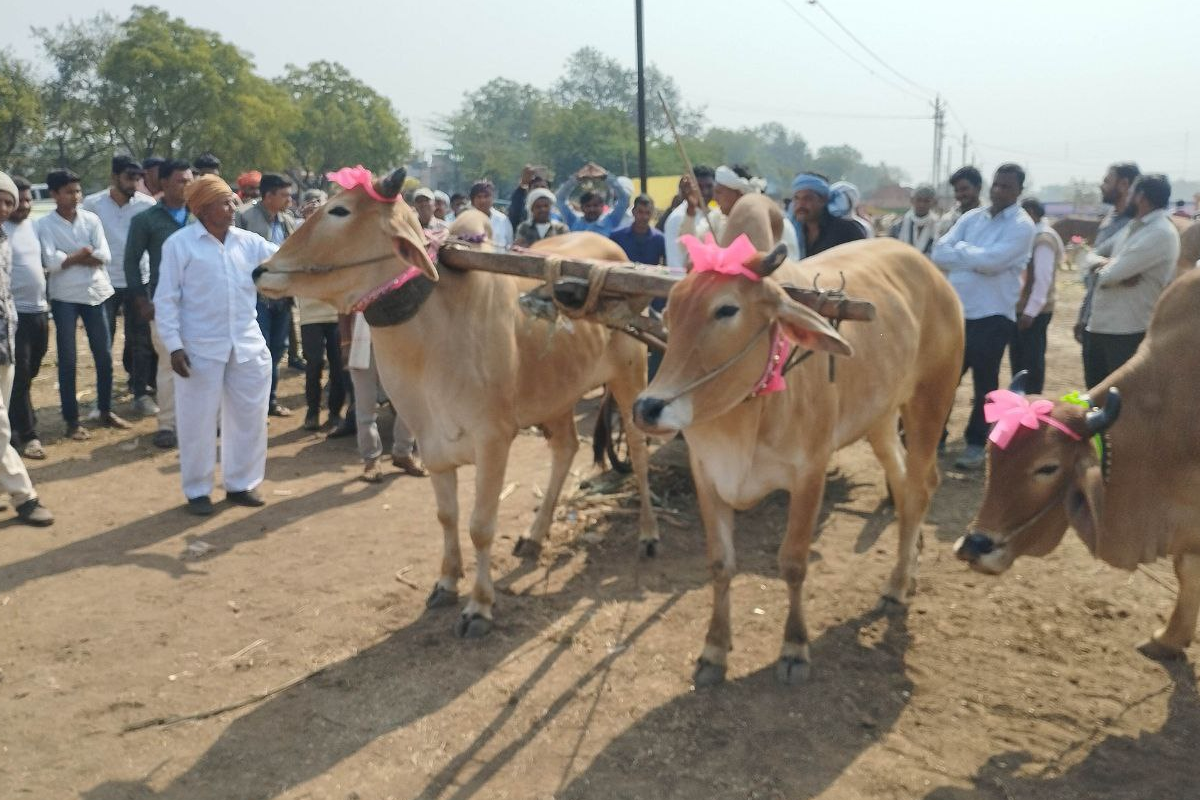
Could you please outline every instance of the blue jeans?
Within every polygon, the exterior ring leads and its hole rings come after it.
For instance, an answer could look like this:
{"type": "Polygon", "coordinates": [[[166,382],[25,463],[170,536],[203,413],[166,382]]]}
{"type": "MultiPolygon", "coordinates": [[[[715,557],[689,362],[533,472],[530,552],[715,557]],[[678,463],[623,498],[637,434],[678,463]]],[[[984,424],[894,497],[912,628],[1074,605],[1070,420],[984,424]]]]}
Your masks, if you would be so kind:
{"type": "Polygon", "coordinates": [[[58,375],[62,413],[69,428],[79,425],[79,411],[76,396],[76,329],[78,320],[82,320],[96,369],[97,393],[97,407],[103,415],[111,411],[112,389],[112,359],[107,316],[104,304],[94,306],[57,300],[50,300],[51,310],[55,325],[56,344],[58,361],[58,375]]]}
{"type": "Polygon", "coordinates": [[[257,302],[257,320],[271,356],[271,384],[269,400],[269,407],[274,407],[277,403],[277,389],[279,373],[279,363],[286,353],[289,336],[291,331],[292,303],[291,299],[269,300],[259,296],[257,302]]]}

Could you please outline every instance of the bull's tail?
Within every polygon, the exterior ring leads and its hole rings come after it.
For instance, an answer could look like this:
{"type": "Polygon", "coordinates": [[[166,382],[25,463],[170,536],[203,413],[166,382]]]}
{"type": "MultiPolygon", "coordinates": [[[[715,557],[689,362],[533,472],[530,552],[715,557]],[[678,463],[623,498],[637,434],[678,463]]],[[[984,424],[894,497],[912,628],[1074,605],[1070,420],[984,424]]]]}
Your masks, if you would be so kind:
{"type": "Polygon", "coordinates": [[[611,416],[609,405],[611,401],[611,394],[606,394],[598,409],[595,425],[593,430],[592,449],[594,464],[601,469],[605,469],[606,447],[612,434],[610,420],[611,416]]]}

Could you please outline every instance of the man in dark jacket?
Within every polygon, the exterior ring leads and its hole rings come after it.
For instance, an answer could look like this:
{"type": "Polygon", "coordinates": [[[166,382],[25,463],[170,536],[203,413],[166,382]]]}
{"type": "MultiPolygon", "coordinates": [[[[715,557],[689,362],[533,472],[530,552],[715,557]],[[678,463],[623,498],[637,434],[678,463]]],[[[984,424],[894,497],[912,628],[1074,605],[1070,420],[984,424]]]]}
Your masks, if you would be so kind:
{"type": "Polygon", "coordinates": [[[156,360],[154,364],[158,429],[153,439],[154,445],[168,450],[176,446],[174,385],[169,354],[159,336],[154,319],[153,295],[158,283],[163,243],[173,234],[195,219],[187,211],[184,197],[187,187],[194,177],[187,161],[171,159],[158,164],[159,183],[162,193],[157,204],[132,218],[126,244],[123,267],[125,272],[130,308],[140,322],[149,322],[156,360]],[[143,253],[148,254],[149,264],[148,282],[144,284],[140,266],[143,253]]]}
{"type": "MultiPolygon", "coordinates": [[[[260,198],[257,202],[238,211],[234,222],[237,227],[256,233],[278,246],[295,231],[298,222],[288,211],[291,204],[292,181],[285,176],[274,173],[265,173],[259,183],[260,198]]],[[[258,321],[272,358],[271,385],[268,412],[271,416],[290,416],[291,411],[278,403],[277,394],[279,363],[287,351],[292,328],[292,298],[270,300],[260,295],[258,299],[258,321]]]]}
{"type": "Polygon", "coordinates": [[[792,183],[793,199],[789,218],[796,227],[800,258],[812,256],[838,245],[865,238],[864,230],[851,218],[840,218],[834,216],[827,210],[831,192],[829,182],[825,177],[816,173],[799,173],[792,183]]]}

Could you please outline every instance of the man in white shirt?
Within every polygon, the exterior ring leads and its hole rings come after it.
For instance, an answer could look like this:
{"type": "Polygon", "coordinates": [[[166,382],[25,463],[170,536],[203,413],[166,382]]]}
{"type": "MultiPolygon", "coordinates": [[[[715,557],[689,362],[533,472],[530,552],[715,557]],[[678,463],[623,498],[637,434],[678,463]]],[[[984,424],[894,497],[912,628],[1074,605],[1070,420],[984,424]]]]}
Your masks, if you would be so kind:
{"type": "Polygon", "coordinates": [[[931,252],[934,244],[939,237],[939,226],[940,218],[932,209],[936,199],[934,187],[927,185],[920,185],[914,192],[911,199],[911,206],[901,219],[892,226],[889,235],[914,247],[927,257],[931,252]]]}
{"type": "Polygon", "coordinates": [[[48,294],[55,326],[60,399],[69,439],[87,440],[91,436],[80,424],[76,388],[76,350],[75,337],[78,321],[82,320],[96,368],[97,382],[97,407],[102,425],[126,430],[131,426],[111,411],[112,391],[111,343],[104,303],[114,292],[106,270],[111,255],[100,219],[95,214],[79,207],[82,197],[79,177],[69,170],[55,170],[47,175],[46,182],[57,209],[41,219],[37,225],[42,254],[42,262],[48,273],[48,294]]]}
{"type": "Polygon", "coordinates": [[[7,407],[13,445],[25,459],[45,460],[46,454],[37,431],[37,418],[30,394],[32,381],[37,376],[48,348],[49,320],[45,270],[42,265],[40,245],[35,225],[30,218],[32,203],[32,186],[25,178],[13,176],[18,195],[17,206],[2,227],[11,244],[12,256],[11,288],[17,314],[13,359],[14,373],[12,394],[7,407]]]}
{"type": "Polygon", "coordinates": [[[1017,305],[1017,329],[1010,347],[1010,362],[1012,374],[1026,371],[1025,389],[1029,394],[1041,394],[1044,386],[1047,331],[1056,304],[1055,276],[1065,253],[1065,247],[1060,237],[1045,218],[1045,208],[1038,199],[1030,197],[1022,201],[1021,206],[1035,223],[1036,231],[1031,258],[1023,276],[1022,289],[1017,305]]]}
{"type": "Polygon", "coordinates": [[[1116,238],[1111,257],[1095,272],[1095,288],[1087,328],[1100,374],[1093,376],[1100,382],[1132,357],[1144,339],[1153,309],[1164,288],[1174,276],[1181,246],[1178,232],[1168,216],[1171,188],[1166,175],[1149,174],[1139,177],[1132,190],[1133,218],[1116,238]]]}
{"type": "Polygon", "coordinates": [[[966,337],[963,372],[972,371],[974,391],[973,409],[964,435],[966,447],[954,464],[961,469],[976,469],[984,463],[988,426],[982,413],[986,395],[998,388],[1000,367],[1006,347],[1012,340],[1016,327],[1015,312],[1021,289],[1021,275],[1028,263],[1036,230],[1032,219],[1016,202],[1023,188],[1025,173],[1017,164],[1005,163],[996,170],[990,190],[991,207],[967,211],[933,248],[931,259],[948,277],[963,305],[966,337]]]}
{"type": "MultiPolygon", "coordinates": [[[[111,255],[107,270],[114,292],[105,302],[110,340],[115,341],[116,322],[119,311],[125,318],[122,360],[133,396],[135,410],[142,415],[158,414],[158,408],[149,392],[153,359],[149,325],[141,321],[132,313],[124,266],[124,255],[132,217],[155,205],[152,196],[136,191],[145,174],[141,165],[130,156],[113,157],[109,188],[87,196],[81,206],[100,218],[111,255]]],[[[140,266],[142,283],[147,282],[149,271],[148,258],[143,254],[140,266]]]]}
{"type": "Polygon", "coordinates": [[[672,272],[683,275],[688,263],[687,253],[679,241],[685,219],[690,217],[693,232],[701,240],[710,229],[704,211],[713,200],[715,187],[715,173],[712,168],[705,166],[695,166],[694,171],[699,191],[704,208],[693,208],[685,199],[692,193],[690,176],[682,176],[679,183],[679,194],[683,199],[667,217],[663,225],[666,251],[666,263],[672,272]]]}
{"type": "MultiPolygon", "coordinates": [[[[54,518],[50,511],[41,505],[28,473],[19,455],[9,441],[10,433],[6,408],[13,382],[13,354],[17,321],[17,314],[9,283],[11,272],[11,250],[6,227],[0,227],[0,490],[10,495],[20,521],[37,526],[53,525],[54,518]]],[[[15,183],[7,174],[0,172],[0,224],[6,223],[17,204],[20,194],[15,183]]]]}
{"type": "Polygon", "coordinates": [[[473,184],[469,191],[470,205],[490,217],[492,229],[492,242],[495,246],[505,249],[511,247],[514,242],[514,233],[512,225],[507,216],[493,207],[495,188],[490,180],[482,180],[473,184]]]}
{"type": "Polygon", "coordinates": [[[278,248],[255,233],[232,227],[239,203],[229,186],[214,174],[195,179],[187,188],[187,206],[199,221],[172,235],[164,244],[154,304],[158,332],[170,354],[175,380],[176,421],[183,491],[192,514],[211,515],[218,428],[220,424],[222,475],[228,501],[239,505],[260,507],[265,502],[257,490],[264,477],[267,446],[267,415],[272,359],[257,320],[257,295],[251,272],[278,248]]]}

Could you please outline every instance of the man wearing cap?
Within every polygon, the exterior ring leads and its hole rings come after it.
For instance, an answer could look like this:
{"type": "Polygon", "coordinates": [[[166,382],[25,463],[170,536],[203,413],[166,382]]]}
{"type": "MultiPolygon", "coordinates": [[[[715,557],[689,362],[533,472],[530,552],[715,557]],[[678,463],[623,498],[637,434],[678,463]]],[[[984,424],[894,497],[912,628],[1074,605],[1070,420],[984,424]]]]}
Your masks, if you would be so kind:
{"type": "Polygon", "coordinates": [[[841,244],[866,238],[862,227],[853,219],[836,216],[831,212],[830,205],[840,201],[840,195],[835,196],[827,179],[818,173],[799,173],[790,185],[793,195],[789,218],[797,233],[798,255],[801,259],[812,256],[841,244]]]}
{"type": "MultiPolygon", "coordinates": [[[[47,526],[53,524],[54,518],[50,511],[40,504],[27,471],[20,457],[10,442],[11,430],[8,419],[7,407],[14,379],[14,346],[18,316],[10,286],[12,266],[12,253],[5,227],[0,226],[0,449],[0,490],[9,494],[20,521],[37,526],[47,526]]],[[[9,175],[0,171],[0,223],[7,222],[18,202],[20,194],[15,183],[9,175]]]]}
{"type": "Polygon", "coordinates": [[[491,181],[487,179],[475,182],[469,190],[469,197],[471,206],[487,215],[491,221],[492,233],[492,243],[498,247],[506,249],[513,245],[514,232],[510,221],[507,216],[493,207],[495,188],[491,181]]]}
{"type": "Polygon", "coordinates": [[[441,190],[433,191],[434,203],[434,216],[448,224],[453,221],[453,214],[450,209],[450,198],[448,194],[441,190]]]}
{"type": "Polygon", "coordinates": [[[37,431],[37,416],[30,395],[32,381],[36,378],[47,351],[50,326],[46,280],[36,228],[30,216],[32,204],[32,187],[28,180],[18,176],[12,176],[18,193],[16,208],[2,227],[8,238],[12,254],[11,291],[14,299],[17,316],[13,355],[14,377],[11,397],[7,405],[13,444],[25,459],[45,460],[46,454],[37,431]]]}
{"type": "Polygon", "coordinates": [[[252,170],[239,175],[236,181],[238,188],[238,196],[244,204],[249,204],[260,197],[260,182],[263,174],[256,170],[252,170]]]}
{"type": "Polygon", "coordinates": [[[113,373],[109,332],[104,303],[114,292],[107,270],[111,255],[100,219],[93,213],[79,207],[82,197],[80,178],[69,170],[54,170],[47,175],[46,182],[57,209],[39,220],[37,227],[43,262],[48,274],[48,294],[55,325],[60,400],[69,438],[79,441],[92,438],[90,433],[80,425],[76,383],[76,328],[82,320],[96,369],[97,407],[102,425],[125,430],[131,426],[111,411],[113,373]]]}
{"type": "Polygon", "coordinates": [[[434,214],[435,195],[433,191],[427,187],[421,187],[414,192],[413,199],[413,206],[418,216],[419,221],[423,229],[427,231],[440,231],[448,228],[448,224],[434,214]]]}
{"type": "Polygon", "coordinates": [[[911,199],[911,207],[898,222],[894,224],[890,230],[889,235],[903,242],[911,245],[927,256],[932,252],[932,248],[938,237],[939,216],[931,210],[937,197],[934,188],[928,185],[920,185],[914,192],[911,199]]]}
{"type": "Polygon", "coordinates": [[[238,204],[236,196],[218,176],[203,176],[187,186],[187,204],[199,223],[185,227],[164,244],[158,285],[154,297],[155,318],[174,370],[182,487],[191,513],[211,515],[218,428],[220,424],[222,475],[228,501],[237,505],[258,506],[265,504],[257,488],[264,478],[267,443],[267,413],[272,357],[258,323],[252,271],[279,248],[255,233],[232,227],[238,204]]]}
{"type": "MultiPolygon", "coordinates": [[[[255,203],[240,208],[234,220],[237,227],[251,231],[278,246],[296,230],[297,220],[287,211],[291,205],[292,180],[282,174],[266,173],[260,179],[260,199],[255,203]]],[[[258,320],[272,356],[271,384],[269,410],[271,416],[285,417],[291,414],[290,410],[278,403],[277,394],[279,363],[288,351],[289,340],[293,338],[292,298],[269,299],[261,296],[258,301],[258,320]]]]}
{"type": "Polygon", "coordinates": [[[541,187],[531,190],[526,199],[528,218],[521,222],[517,228],[514,242],[519,246],[528,247],[539,240],[568,233],[569,229],[565,223],[552,219],[552,212],[556,200],[555,195],[547,188],[541,187]]]}
{"type": "Polygon", "coordinates": [[[132,314],[139,321],[149,324],[154,355],[156,401],[158,406],[157,430],[153,438],[155,446],[166,449],[176,447],[174,385],[169,354],[158,332],[151,300],[158,283],[163,244],[171,235],[195,220],[187,211],[184,192],[194,177],[186,161],[171,159],[160,163],[159,170],[162,193],[158,203],[134,217],[131,222],[125,248],[124,267],[132,314]],[[141,264],[144,256],[149,266],[143,281],[141,264]]]}
{"type": "MultiPolygon", "coordinates": [[[[150,393],[153,382],[153,347],[148,324],[140,321],[131,311],[125,267],[125,250],[132,218],[155,205],[153,198],[138,191],[137,186],[145,174],[141,164],[130,157],[122,155],[114,157],[111,164],[110,187],[85,198],[81,207],[100,217],[111,255],[107,270],[114,292],[105,302],[110,341],[115,341],[118,313],[124,317],[124,342],[122,360],[128,379],[129,390],[134,395],[134,409],[143,416],[156,415],[159,409],[150,393]]],[[[148,278],[148,257],[140,257],[137,284],[145,283],[148,278]]]]}

